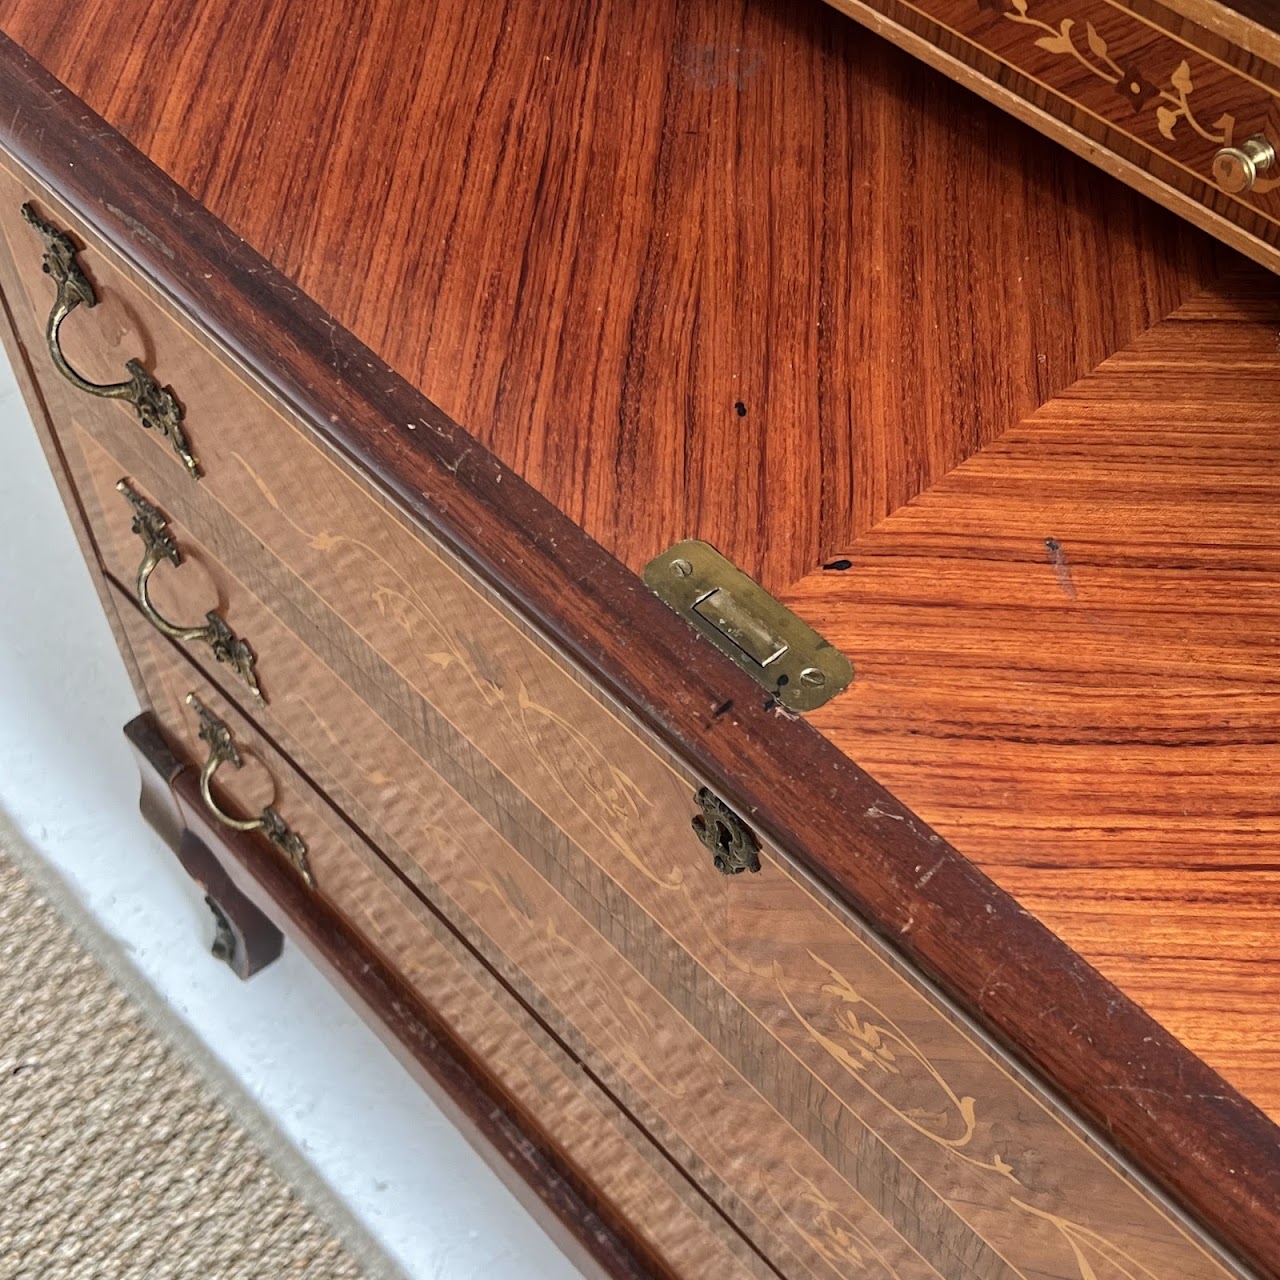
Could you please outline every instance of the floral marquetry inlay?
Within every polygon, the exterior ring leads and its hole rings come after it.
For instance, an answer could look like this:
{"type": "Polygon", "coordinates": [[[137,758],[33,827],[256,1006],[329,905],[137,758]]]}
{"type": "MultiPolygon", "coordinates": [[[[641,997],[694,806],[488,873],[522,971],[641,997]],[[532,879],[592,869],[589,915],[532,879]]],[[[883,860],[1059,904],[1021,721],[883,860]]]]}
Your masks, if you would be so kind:
{"type": "Polygon", "coordinates": [[[1208,126],[1198,119],[1190,101],[1195,90],[1189,61],[1184,57],[1171,70],[1158,74],[1145,67],[1118,62],[1110,53],[1108,42],[1091,20],[1083,22],[1083,32],[1075,19],[1066,16],[1055,24],[1039,19],[1031,10],[1029,0],[979,0],[979,7],[999,11],[1006,20],[1041,33],[1033,40],[1036,46],[1050,53],[1070,58],[1095,77],[1113,86],[1117,94],[1138,113],[1154,106],[1156,122],[1161,135],[1173,142],[1181,120],[1206,141],[1219,146],[1231,144],[1235,121],[1232,115],[1224,112],[1208,126]]]}
{"type": "Polygon", "coordinates": [[[902,1276],[849,1213],[846,1206],[838,1204],[793,1166],[789,1165],[790,1174],[794,1177],[800,1201],[816,1214],[814,1225],[807,1229],[789,1213],[788,1218],[823,1260],[845,1273],[855,1274],[868,1280],[902,1280],[902,1276]]]}
{"type": "Polygon", "coordinates": [[[1018,1183],[1014,1170],[999,1152],[975,1154],[971,1149],[978,1128],[973,1097],[958,1095],[922,1048],[890,1015],[859,993],[848,978],[811,951],[810,958],[830,977],[820,990],[832,999],[823,1029],[794,1005],[781,969],[775,964],[774,981],[792,1013],[828,1054],[874,1096],[915,1131],[953,1152],[959,1159],[1018,1183]]]}
{"type": "Polygon", "coordinates": [[[1060,1233],[1070,1250],[1072,1258],[1079,1271],[1080,1280],[1157,1280],[1157,1275],[1126,1251],[1098,1233],[1060,1216],[1037,1209],[1015,1197],[1012,1201],[1014,1207],[1052,1225],[1060,1233]]]}

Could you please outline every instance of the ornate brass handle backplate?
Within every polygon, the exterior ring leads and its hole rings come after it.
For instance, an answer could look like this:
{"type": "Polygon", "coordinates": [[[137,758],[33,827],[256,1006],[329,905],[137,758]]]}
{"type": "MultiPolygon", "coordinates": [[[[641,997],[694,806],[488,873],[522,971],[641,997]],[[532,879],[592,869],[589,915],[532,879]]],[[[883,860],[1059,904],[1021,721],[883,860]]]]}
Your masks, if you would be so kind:
{"type": "Polygon", "coordinates": [[[123,478],[116,487],[132,506],[134,513],[131,530],[143,540],[144,553],[136,575],[135,590],[138,603],[145,617],[161,633],[175,640],[208,644],[216,660],[231,667],[259,701],[265,704],[255,673],[255,655],[247,643],[236,636],[216,610],[207,612],[205,626],[185,627],[170,622],[155,609],[149,597],[149,578],[160,563],[166,559],[176,567],[182,563],[182,553],[162,513],[134,490],[123,478]]]}
{"type": "Polygon", "coordinates": [[[308,887],[315,888],[315,881],[309,865],[305,843],[284,822],[272,806],[266,806],[258,817],[250,819],[237,818],[222,809],[212,795],[211,786],[214,774],[224,764],[230,764],[237,769],[242,768],[243,760],[227,725],[204,706],[193,691],[187,695],[186,702],[195,710],[200,722],[199,737],[208,745],[210,753],[200,773],[199,786],[203,801],[215,819],[228,828],[243,832],[261,831],[274,846],[285,854],[308,887]]]}
{"type": "Polygon", "coordinates": [[[200,470],[182,426],[183,411],[170,389],[159,385],[137,360],[127,361],[128,379],[119,383],[98,384],[85,379],[67,360],[60,347],[59,335],[63,321],[80,303],[91,309],[97,302],[96,292],[76,261],[76,246],[66,234],[40,218],[29,203],[24,203],[21,211],[24,218],[39,234],[44,244],[43,270],[54,280],[56,288],[54,303],[46,325],[46,339],[51,359],[61,375],[76,388],[88,394],[107,399],[120,399],[132,404],[143,427],[158,431],[168,439],[193,479],[199,479],[200,470]]]}

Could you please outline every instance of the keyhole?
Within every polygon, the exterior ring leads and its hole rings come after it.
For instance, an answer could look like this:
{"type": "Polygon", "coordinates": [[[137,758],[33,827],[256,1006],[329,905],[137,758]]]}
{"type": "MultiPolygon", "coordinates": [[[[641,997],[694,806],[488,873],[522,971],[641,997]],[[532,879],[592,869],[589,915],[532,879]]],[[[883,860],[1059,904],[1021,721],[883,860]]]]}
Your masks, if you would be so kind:
{"type": "Polygon", "coordinates": [[[716,830],[716,843],[719,851],[713,859],[718,869],[725,870],[729,864],[728,856],[731,850],[733,841],[733,833],[723,821],[717,819],[715,824],[716,830]]]}

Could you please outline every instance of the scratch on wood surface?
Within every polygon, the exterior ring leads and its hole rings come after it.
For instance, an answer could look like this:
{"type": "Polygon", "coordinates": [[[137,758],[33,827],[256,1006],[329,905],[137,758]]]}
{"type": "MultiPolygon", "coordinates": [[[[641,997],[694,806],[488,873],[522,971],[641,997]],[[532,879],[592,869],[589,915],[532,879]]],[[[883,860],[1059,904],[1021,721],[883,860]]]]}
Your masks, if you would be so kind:
{"type": "Polygon", "coordinates": [[[1058,583],[1064,595],[1071,599],[1076,599],[1077,593],[1070,566],[1066,554],[1061,545],[1056,539],[1049,537],[1044,540],[1049,562],[1054,569],[1058,583]]]}
{"type": "Polygon", "coordinates": [[[174,250],[140,221],[115,205],[108,202],[105,206],[109,212],[118,218],[137,236],[142,239],[167,257],[173,259],[175,255],[174,250]]]}

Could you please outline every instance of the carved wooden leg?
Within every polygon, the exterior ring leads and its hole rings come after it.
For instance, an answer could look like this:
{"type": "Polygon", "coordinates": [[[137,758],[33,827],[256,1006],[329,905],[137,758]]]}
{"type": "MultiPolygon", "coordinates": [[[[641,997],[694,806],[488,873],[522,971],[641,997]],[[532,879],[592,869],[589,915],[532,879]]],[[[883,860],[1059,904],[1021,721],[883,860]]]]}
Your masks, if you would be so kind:
{"type": "Polygon", "coordinates": [[[137,759],[142,782],[140,807],[144,817],[174,851],[185,870],[203,890],[214,920],[213,956],[226,962],[238,976],[245,980],[275,960],[282,952],[283,936],[270,920],[236,887],[209,846],[187,829],[170,787],[187,766],[175,757],[149,716],[142,715],[125,726],[125,734],[137,759]]]}
{"type": "Polygon", "coordinates": [[[212,948],[214,956],[225,961],[240,978],[247,979],[279,957],[283,946],[283,935],[267,917],[234,885],[212,851],[190,830],[183,832],[177,852],[184,869],[205,891],[205,899],[214,916],[215,932],[212,948]]]}
{"type": "Polygon", "coordinates": [[[144,818],[176,854],[185,824],[171,789],[172,782],[185,767],[184,762],[175,756],[149,716],[144,713],[125,725],[124,732],[134,754],[141,780],[140,809],[144,818]]]}

